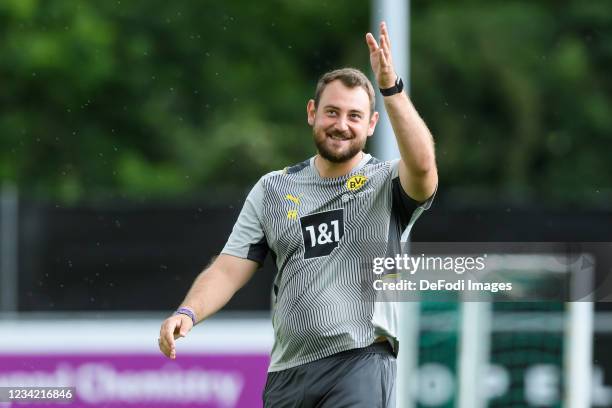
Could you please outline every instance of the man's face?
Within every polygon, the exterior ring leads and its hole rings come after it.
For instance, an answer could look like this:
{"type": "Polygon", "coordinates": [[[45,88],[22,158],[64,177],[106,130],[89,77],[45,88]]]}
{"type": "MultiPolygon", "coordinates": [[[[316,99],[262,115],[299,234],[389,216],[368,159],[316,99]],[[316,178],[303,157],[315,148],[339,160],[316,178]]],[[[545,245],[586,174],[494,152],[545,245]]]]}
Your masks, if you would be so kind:
{"type": "Polygon", "coordinates": [[[351,159],[364,148],[367,138],[373,134],[378,117],[378,113],[370,114],[370,102],[367,92],[361,87],[347,88],[339,79],[329,83],[322,92],[318,106],[315,110],[314,100],[310,100],[307,107],[308,117],[308,122],[313,128],[313,137],[319,153],[323,158],[335,163],[340,163],[351,159]]]}

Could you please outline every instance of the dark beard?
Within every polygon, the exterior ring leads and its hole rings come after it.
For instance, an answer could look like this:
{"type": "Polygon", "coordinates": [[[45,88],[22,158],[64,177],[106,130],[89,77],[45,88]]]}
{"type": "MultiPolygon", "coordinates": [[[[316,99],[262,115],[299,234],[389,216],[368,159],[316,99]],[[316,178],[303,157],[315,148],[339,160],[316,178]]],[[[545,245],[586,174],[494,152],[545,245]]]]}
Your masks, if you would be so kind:
{"type": "MultiPolygon", "coordinates": [[[[328,150],[325,144],[326,139],[319,141],[315,134],[313,129],[313,134],[315,142],[316,147],[320,156],[329,161],[333,163],[342,163],[347,161],[355,157],[358,153],[362,151],[365,145],[365,141],[361,145],[358,143],[352,143],[347,151],[343,153],[336,153],[332,151],[328,150]]],[[[327,136],[325,133],[325,139],[327,136]]]]}

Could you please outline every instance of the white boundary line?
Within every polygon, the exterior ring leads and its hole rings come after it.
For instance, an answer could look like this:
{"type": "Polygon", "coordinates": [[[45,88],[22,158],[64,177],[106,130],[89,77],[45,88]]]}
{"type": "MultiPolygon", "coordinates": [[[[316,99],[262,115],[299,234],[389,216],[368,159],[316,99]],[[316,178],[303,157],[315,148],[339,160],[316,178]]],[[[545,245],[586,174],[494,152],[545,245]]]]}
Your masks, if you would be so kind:
{"type": "MultiPolygon", "coordinates": [[[[50,318],[45,320],[0,320],[0,353],[88,354],[95,353],[159,353],[157,341],[161,324],[164,319],[114,319],[110,320],[54,319],[50,318]]],[[[273,330],[269,319],[254,318],[215,319],[198,324],[185,338],[177,340],[177,356],[182,352],[197,353],[248,353],[269,354],[273,344],[273,330]]]]}

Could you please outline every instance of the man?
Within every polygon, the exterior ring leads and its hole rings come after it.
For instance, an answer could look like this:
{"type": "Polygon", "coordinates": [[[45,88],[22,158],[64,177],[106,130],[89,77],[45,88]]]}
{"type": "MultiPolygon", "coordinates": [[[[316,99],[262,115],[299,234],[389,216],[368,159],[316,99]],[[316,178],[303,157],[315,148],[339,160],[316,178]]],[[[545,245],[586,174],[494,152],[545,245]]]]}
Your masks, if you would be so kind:
{"type": "Polygon", "coordinates": [[[265,407],[394,407],[395,359],[399,343],[396,336],[394,316],[381,316],[375,307],[373,288],[365,284],[373,272],[363,265],[378,254],[378,244],[383,243],[385,253],[397,250],[401,233],[412,225],[420,213],[430,205],[438,180],[431,134],[402,89],[403,85],[393,69],[388,31],[383,21],[380,26],[380,44],[369,32],[366,37],[372,67],[399,146],[401,160],[381,162],[362,151],[366,141],[373,134],[379,115],[374,110],[374,90],[368,79],[356,69],[341,69],[326,74],[319,80],[314,99],[307,103],[307,116],[319,154],[303,163],[264,175],[250,192],[226,246],[208,269],[198,276],[179,310],[161,325],[159,347],[170,358],[176,358],[175,339],[185,336],[194,324],[207,318],[225,305],[234,293],[247,282],[270,250],[278,267],[273,289],[273,323],[275,338],[264,397],[265,407]]]}

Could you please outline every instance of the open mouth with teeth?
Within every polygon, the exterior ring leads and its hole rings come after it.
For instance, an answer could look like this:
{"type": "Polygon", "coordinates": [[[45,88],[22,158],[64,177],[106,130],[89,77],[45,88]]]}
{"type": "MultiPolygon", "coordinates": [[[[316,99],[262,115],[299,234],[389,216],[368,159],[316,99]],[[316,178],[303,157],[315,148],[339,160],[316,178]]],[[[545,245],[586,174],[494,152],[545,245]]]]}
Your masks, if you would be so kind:
{"type": "Polygon", "coordinates": [[[347,136],[336,134],[329,134],[328,132],[327,136],[332,139],[335,140],[343,141],[344,140],[348,140],[352,138],[347,136]]]}

